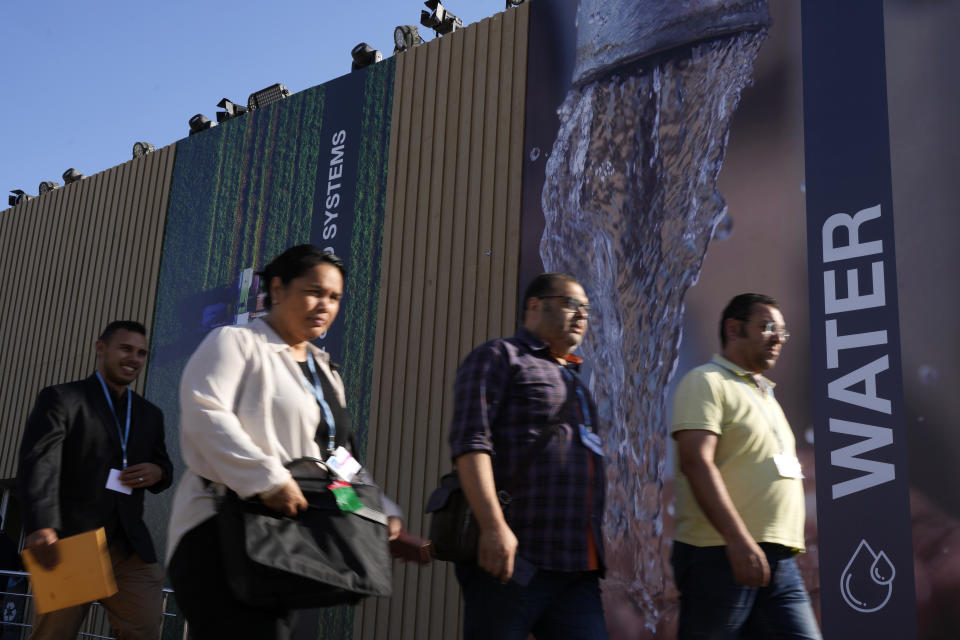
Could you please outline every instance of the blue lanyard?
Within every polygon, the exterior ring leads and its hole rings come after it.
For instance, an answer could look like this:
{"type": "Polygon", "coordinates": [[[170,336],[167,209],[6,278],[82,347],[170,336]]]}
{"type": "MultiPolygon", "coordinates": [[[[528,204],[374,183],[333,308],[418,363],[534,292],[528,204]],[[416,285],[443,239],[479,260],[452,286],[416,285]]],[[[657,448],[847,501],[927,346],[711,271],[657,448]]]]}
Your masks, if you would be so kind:
{"type": "Polygon", "coordinates": [[[332,453],[335,449],[335,440],[336,430],[333,415],[329,405],[326,401],[323,394],[322,387],[316,369],[313,357],[308,351],[307,358],[307,364],[313,380],[313,385],[301,374],[307,384],[311,388],[323,414],[324,420],[327,423],[329,432],[328,447],[328,452],[332,453]]]}
{"type": "MultiPolygon", "coordinates": [[[[748,396],[763,415],[778,443],[781,455],[786,450],[784,442],[774,421],[771,417],[767,407],[757,401],[752,391],[751,391],[748,396]]],[[[772,397],[774,392],[769,385],[761,379],[758,384],[764,397],[765,403],[768,394],[772,397]]],[[[735,375],[736,379],[741,383],[749,385],[737,372],[712,359],[711,363],[726,370],[735,375]]]]}
{"type": "Polygon", "coordinates": [[[563,366],[561,368],[564,373],[572,382],[580,401],[582,414],[585,422],[585,427],[592,432],[592,428],[589,407],[582,389],[573,373],[566,367],[563,366]]]}
{"type": "Polygon", "coordinates": [[[124,470],[127,466],[127,445],[129,434],[131,419],[131,407],[132,403],[131,392],[128,386],[127,390],[126,422],[125,428],[121,428],[119,418],[117,417],[113,402],[107,386],[99,371],[95,373],[100,382],[110,410],[111,415],[114,419],[120,439],[122,452],[123,464],[124,470]]]}

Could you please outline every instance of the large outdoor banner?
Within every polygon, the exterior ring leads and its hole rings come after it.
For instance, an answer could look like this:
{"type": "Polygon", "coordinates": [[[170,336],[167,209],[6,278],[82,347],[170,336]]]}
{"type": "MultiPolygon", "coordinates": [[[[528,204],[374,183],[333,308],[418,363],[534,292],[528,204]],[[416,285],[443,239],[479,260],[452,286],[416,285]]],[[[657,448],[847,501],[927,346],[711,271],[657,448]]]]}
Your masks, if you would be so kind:
{"type": "MultiPolygon", "coordinates": [[[[362,458],[365,448],[380,279],[380,263],[395,61],[390,60],[294,95],[179,142],[170,195],[155,315],[152,325],[152,351],[147,396],[163,409],[168,427],[168,444],[177,469],[183,468],[177,441],[179,379],[184,365],[204,336],[217,326],[244,324],[266,313],[257,272],[286,248],[308,242],[333,251],[345,261],[347,273],[343,302],[337,321],[318,342],[341,367],[347,391],[347,404],[362,458]]],[[[166,532],[169,502],[155,507],[149,515],[153,531],[166,532]]],[[[340,636],[348,637],[352,609],[339,618],[340,636]]]]}
{"type": "Polygon", "coordinates": [[[606,536],[609,570],[603,585],[607,622],[612,639],[674,638],[678,600],[668,560],[673,529],[673,476],[669,402],[676,379],[720,350],[716,327],[724,305],[739,292],[759,292],[777,297],[792,335],[770,376],[794,432],[806,479],[806,551],[797,560],[826,638],[954,639],[960,626],[960,493],[954,489],[960,434],[953,426],[960,336],[946,328],[960,306],[949,276],[960,268],[954,241],[960,229],[954,210],[960,187],[956,178],[960,83],[951,82],[960,9],[955,3],[803,2],[769,3],[770,21],[734,2],[673,3],[568,1],[531,3],[520,290],[541,269],[568,271],[582,281],[594,307],[582,354],[592,366],[591,385],[610,429],[606,536]]]}
{"type": "Polygon", "coordinates": [[[836,2],[808,0],[803,3],[803,61],[812,391],[812,407],[816,441],[818,530],[820,546],[821,605],[824,625],[834,637],[884,637],[908,640],[917,636],[907,462],[908,451],[902,379],[885,68],[882,6],[875,2],[836,2]]]}
{"type": "MultiPolygon", "coordinates": [[[[960,334],[949,329],[960,305],[948,277],[959,270],[956,169],[960,83],[946,83],[959,52],[960,5],[886,2],[886,25],[878,3],[805,2],[800,3],[664,2],[657,0],[535,0],[530,7],[519,289],[541,270],[566,271],[582,281],[593,308],[581,355],[606,428],[607,478],[605,613],[613,640],[669,639],[676,635],[678,599],[669,560],[675,518],[670,402],[676,379],[720,350],[716,326],[723,306],[736,294],[755,291],[777,297],[792,336],[770,376],[797,441],[806,498],[805,552],[797,560],[825,637],[955,640],[960,623],[960,493],[954,490],[960,435],[954,427],[960,334]]],[[[320,343],[343,368],[351,416],[364,449],[375,338],[394,65],[392,58],[178,142],[157,298],[147,396],[164,410],[175,458],[179,372],[203,336],[217,326],[246,323],[264,313],[256,272],[288,246],[305,242],[331,249],[347,261],[347,291],[339,320],[320,343]]],[[[351,614],[340,611],[323,620],[324,637],[349,638],[351,614]]],[[[148,515],[153,531],[166,531],[168,498],[160,497],[148,515]]]]}

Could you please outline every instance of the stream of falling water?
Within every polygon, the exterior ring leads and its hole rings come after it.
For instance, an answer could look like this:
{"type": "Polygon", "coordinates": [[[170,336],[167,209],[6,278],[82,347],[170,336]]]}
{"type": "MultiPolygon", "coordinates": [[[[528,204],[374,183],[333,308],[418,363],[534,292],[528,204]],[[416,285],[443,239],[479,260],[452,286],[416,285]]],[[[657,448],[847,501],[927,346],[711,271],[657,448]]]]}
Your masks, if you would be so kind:
{"type": "Polygon", "coordinates": [[[725,153],[731,118],[752,72],[753,61],[767,32],[760,30],[732,35],[681,48],[570,91],[560,109],[560,128],[547,164],[542,200],[546,223],[540,249],[545,268],[572,274],[584,285],[594,310],[582,352],[592,368],[591,386],[608,429],[604,444],[608,454],[605,541],[609,569],[604,585],[605,599],[626,598],[642,617],[649,637],[656,637],[664,602],[662,490],[667,441],[665,390],[677,361],[685,292],[696,282],[712,232],[727,208],[717,189],[717,179],[725,153]]]}

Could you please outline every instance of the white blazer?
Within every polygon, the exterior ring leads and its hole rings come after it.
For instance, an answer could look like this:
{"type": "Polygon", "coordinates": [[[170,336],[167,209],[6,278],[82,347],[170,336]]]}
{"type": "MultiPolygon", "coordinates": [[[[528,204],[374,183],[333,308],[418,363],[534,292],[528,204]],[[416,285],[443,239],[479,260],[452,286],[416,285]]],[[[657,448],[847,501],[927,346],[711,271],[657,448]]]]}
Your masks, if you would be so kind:
{"type": "MultiPolygon", "coordinates": [[[[200,478],[224,484],[245,498],[275,490],[287,483],[292,476],[283,464],[299,457],[323,457],[314,437],[321,418],[318,405],[287,345],[265,321],[257,319],[249,325],[221,327],[208,334],[189,360],[183,372],[180,385],[180,448],[187,468],[176,489],[168,532],[167,563],[171,558],[181,537],[216,513],[215,497],[200,478]]],[[[329,379],[341,406],[345,406],[344,387],[339,375],[329,367],[329,354],[308,343],[308,348],[319,366],[321,374],[329,379]]]]}

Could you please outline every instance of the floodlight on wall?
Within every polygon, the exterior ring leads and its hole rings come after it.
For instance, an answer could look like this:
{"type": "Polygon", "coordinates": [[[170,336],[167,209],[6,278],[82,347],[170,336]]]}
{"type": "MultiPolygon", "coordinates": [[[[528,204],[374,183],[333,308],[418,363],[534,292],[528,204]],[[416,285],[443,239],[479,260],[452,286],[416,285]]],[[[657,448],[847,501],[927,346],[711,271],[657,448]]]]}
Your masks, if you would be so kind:
{"type": "Polygon", "coordinates": [[[199,113],[192,116],[189,120],[189,124],[190,128],[189,135],[193,135],[211,128],[213,124],[207,117],[199,113]]]}
{"type": "Polygon", "coordinates": [[[249,97],[247,106],[249,110],[253,110],[262,108],[287,97],[292,94],[283,84],[277,83],[253,93],[249,97]]]}
{"type": "Polygon", "coordinates": [[[139,141],[134,143],[132,150],[132,158],[139,158],[155,151],[154,145],[148,142],[139,141]]]}
{"type": "Polygon", "coordinates": [[[85,178],[84,174],[81,173],[74,168],[68,168],[62,175],[63,180],[65,185],[81,180],[85,178]]]}
{"type": "Polygon", "coordinates": [[[27,195],[23,190],[15,189],[10,191],[13,195],[8,196],[8,200],[9,206],[16,206],[22,203],[32,199],[34,196],[27,195]]]}
{"type": "Polygon", "coordinates": [[[396,27],[394,31],[394,41],[395,43],[394,54],[402,52],[419,45],[424,42],[422,38],[419,34],[417,26],[413,25],[402,25],[396,27]]]}
{"type": "Polygon", "coordinates": [[[241,105],[235,103],[224,97],[217,105],[220,108],[225,110],[217,112],[217,122],[220,123],[247,113],[249,109],[241,105]]]}
{"type": "Polygon", "coordinates": [[[381,62],[383,57],[381,51],[374,49],[367,43],[361,42],[354,47],[351,51],[351,55],[353,60],[351,67],[351,71],[356,71],[363,68],[381,62]]]}
{"type": "Polygon", "coordinates": [[[432,11],[421,11],[421,25],[433,29],[438,36],[446,35],[458,29],[462,28],[462,20],[450,12],[437,0],[427,0],[423,3],[432,11]]]}
{"type": "Polygon", "coordinates": [[[42,195],[59,187],[60,185],[55,181],[44,181],[39,184],[38,190],[38,194],[42,195]]]}

